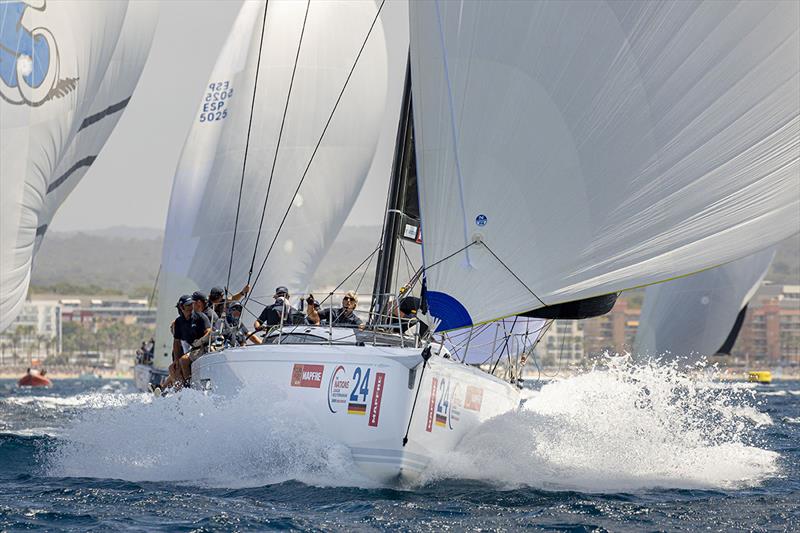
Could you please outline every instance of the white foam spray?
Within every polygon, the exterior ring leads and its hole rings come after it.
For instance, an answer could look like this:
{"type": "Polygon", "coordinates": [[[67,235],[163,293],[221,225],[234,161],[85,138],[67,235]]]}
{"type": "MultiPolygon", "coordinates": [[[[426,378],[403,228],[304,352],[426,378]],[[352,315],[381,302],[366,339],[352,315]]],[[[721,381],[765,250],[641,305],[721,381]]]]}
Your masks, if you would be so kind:
{"type": "Polygon", "coordinates": [[[84,411],[60,436],[59,443],[45,458],[46,473],[51,476],[113,478],[135,481],[169,481],[219,487],[259,486],[294,479],[321,486],[336,485],[372,486],[371,482],[360,475],[347,448],[324,436],[311,422],[311,417],[280,397],[252,396],[245,391],[230,399],[210,396],[194,390],[185,390],[162,399],[142,394],[126,395],[127,401],[121,404],[117,395],[110,397],[107,408],[84,411]]]}
{"type": "Polygon", "coordinates": [[[732,489],[755,485],[778,473],[778,454],[755,446],[756,427],[773,423],[770,417],[756,409],[753,391],[747,388],[722,386],[706,373],[691,375],[679,370],[677,365],[652,362],[633,363],[626,357],[608,358],[607,367],[544,385],[539,393],[530,394],[522,409],[491,420],[466,437],[455,452],[439,458],[427,478],[428,482],[442,477],[479,479],[510,487],[523,485],[546,489],[598,492],[638,491],[654,488],[687,488],[732,489]]]}
{"type": "MultiPolygon", "coordinates": [[[[610,358],[606,367],[544,385],[539,392],[525,391],[527,400],[520,410],[492,419],[467,436],[455,451],[435,459],[422,483],[445,478],[479,479],[505,487],[528,486],[545,489],[596,492],[640,491],[655,488],[692,488],[731,489],[752,486],[779,474],[779,454],[758,447],[756,427],[772,424],[770,417],[757,409],[756,392],[750,388],[725,385],[707,373],[691,374],[680,371],[676,364],[634,363],[625,358],[610,358]]],[[[321,432],[301,406],[289,404],[277,391],[270,397],[245,391],[229,400],[186,389],[179,394],[157,399],[145,394],[99,394],[81,399],[85,407],[59,435],[57,447],[46,454],[45,467],[47,475],[127,479],[133,481],[170,481],[220,487],[258,486],[293,479],[320,486],[376,486],[359,472],[347,448],[321,432]]]]}

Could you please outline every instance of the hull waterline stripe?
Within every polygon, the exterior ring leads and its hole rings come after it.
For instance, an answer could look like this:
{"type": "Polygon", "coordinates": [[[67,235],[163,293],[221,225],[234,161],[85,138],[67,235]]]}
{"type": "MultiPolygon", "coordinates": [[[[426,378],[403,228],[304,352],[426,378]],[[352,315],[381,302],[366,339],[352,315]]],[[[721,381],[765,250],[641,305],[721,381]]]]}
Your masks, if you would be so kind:
{"type": "Polygon", "coordinates": [[[60,186],[76,171],[85,166],[87,167],[92,165],[97,156],[87,156],[74,164],[70,169],[48,186],[47,190],[47,194],[51,193],[60,186]]]}
{"type": "Polygon", "coordinates": [[[128,104],[131,98],[131,95],[123,100],[106,108],[102,111],[90,116],[86,117],[80,126],[78,132],[101,120],[106,117],[116,113],[124,109],[128,104]]]}
{"type": "Polygon", "coordinates": [[[353,458],[356,463],[390,464],[395,466],[398,468],[405,468],[422,471],[427,467],[427,463],[424,464],[413,461],[388,458],[383,458],[359,456],[354,455],[353,458]]]}
{"type": "Polygon", "coordinates": [[[430,457],[423,455],[410,452],[399,450],[364,448],[350,447],[352,454],[363,455],[383,456],[392,457],[404,457],[422,463],[426,463],[430,461],[430,457]]]}

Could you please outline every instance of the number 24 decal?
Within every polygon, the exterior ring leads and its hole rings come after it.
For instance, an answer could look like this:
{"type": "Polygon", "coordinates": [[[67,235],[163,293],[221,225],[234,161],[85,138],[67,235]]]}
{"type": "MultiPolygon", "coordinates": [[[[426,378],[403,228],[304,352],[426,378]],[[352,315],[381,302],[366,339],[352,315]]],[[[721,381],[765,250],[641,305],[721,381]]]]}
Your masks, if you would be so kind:
{"type": "Polygon", "coordinates": [[[443,415],[447,414],[449,406],[449,382],[442,378],[439,383],[439,389],[441,392],[437,406],[436,412],[443,415]],[[447,385],[445,388],[445,384],[447,385]]]}
{"type": "Polygon", "coordinates": [[[355,382],[354,388],[352,390],[349,398],[351,402],[366,402],[366,399],[369,393],[369,380],[371,369],[367,368],[362,381],[362,372],[360,367],[356,367],[352,378],[355,382]]]}

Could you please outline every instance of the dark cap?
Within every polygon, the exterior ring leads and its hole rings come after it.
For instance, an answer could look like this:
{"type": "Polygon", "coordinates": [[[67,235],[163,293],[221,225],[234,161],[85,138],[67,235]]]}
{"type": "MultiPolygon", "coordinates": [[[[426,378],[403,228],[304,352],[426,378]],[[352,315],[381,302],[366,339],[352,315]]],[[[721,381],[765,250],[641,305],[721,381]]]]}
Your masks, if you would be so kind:
{"type": "Polygon", "coordinates": [[[283,286],[279,286],[275,289],[275,293],[273,297],[276,298],[280,295],[282,294],[286,295],[290,295],[287,287],[283,286]]]}
{"type": "Polygon", "coordinates": [[[176,307],[180,307],[184,305],[192,303],[192,297],[187,294],[183,294],[179,299],[176,305],[176,307]]]}
{"type": "Polygon", "coordinates": [[[223,298],[224,294],[224,292],[223,288],[216,286],[211,289],[209,294],[209,298],[212,300],[217,300],[223,298]]]}
{"type": "Polygon", "coordinates": [[[192,294],[191,299],[194,301],[203,301],[207,303],[208,299],[205,293],[201,291],[196,291],[192,294]]]}

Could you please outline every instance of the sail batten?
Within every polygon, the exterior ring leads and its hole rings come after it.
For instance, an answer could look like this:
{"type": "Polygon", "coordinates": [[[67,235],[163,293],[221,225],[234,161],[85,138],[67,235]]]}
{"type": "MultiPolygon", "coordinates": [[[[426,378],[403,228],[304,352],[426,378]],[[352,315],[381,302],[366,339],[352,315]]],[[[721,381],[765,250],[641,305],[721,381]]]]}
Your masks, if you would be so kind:
{"type": "Polygon", "coordinates": [[[431,314],[441,319],[440,330],[462,327],[555,304],[578,301],[697,272],[755,252],[800,230],[800,116],[799,5],[785,2],[670,3],[490,2],[416,2],[411,5],[411,66],[427,287],[434,296],[431,314]],[[447,257],[464,246],[464,222],[468,226],[466,241],[484,244],[447,257]]]}

